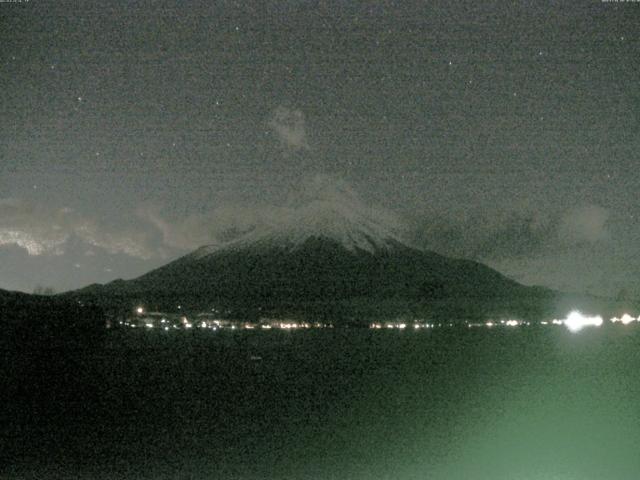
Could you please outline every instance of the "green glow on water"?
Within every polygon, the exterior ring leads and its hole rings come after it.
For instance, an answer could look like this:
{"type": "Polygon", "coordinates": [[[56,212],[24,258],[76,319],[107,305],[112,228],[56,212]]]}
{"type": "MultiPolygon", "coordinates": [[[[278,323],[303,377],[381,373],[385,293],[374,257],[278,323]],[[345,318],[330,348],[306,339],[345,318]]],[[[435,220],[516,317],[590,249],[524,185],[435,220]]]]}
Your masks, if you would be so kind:
{"type": "Polygon", "coordinates": [[[74,372],[81,372],[96,391],[75,414],[29,438],[35,453],[17,464],[15,478],[27,478],[50,470],[81,478],[305,479],[354,479],[601,480],[632,480],[640,469],[640,419],[637,400],[640,396],[639,354],[640,331],[613,327],[583,330],[577,335],[563,328],[533,329],[522,328],[415,331],[322,330],[299,332],[247,332],[170,338],[159,331],[137,329],[113,335],[101,355],[73,363],[74,372]]]}

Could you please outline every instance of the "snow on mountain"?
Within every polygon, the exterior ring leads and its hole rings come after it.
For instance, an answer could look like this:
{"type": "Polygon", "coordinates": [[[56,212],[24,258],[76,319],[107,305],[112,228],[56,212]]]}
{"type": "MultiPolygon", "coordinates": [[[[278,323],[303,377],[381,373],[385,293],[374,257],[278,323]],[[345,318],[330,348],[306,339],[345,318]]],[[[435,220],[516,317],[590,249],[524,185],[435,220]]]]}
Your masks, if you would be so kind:
{"type": "Polygon", "coordinates": [[[269,216],[260,226],[233,241],[202,247],[192,254],[196,260],[224,250],[244,248],[253,245],[262,245],[277,246],[288,249],[295,249],[311,237],[326,238],[337,242],[350,251],[361,250],[373,253],[377,250],[390,249],[399,243],[403,243],[401,223],[396,215],[388,210],[367,204],[343,181],[324,175],[317,175],[311,179],[302,183],[300,187],[288,200],[286,206],[269,211],[269,216]]]}

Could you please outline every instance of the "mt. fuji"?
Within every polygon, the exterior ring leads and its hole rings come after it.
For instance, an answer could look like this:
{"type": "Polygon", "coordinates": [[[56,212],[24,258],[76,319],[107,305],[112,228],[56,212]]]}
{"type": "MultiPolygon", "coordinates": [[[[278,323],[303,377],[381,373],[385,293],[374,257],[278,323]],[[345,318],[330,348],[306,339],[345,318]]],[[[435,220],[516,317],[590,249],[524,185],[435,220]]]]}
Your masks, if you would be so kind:
{"type": "Polygon", "coordinates": [[[538,288],[522,286],[488,267],[472,261],[448,258],[433,252],[416,249],[403,240],[401,223],[393,213],[366,204],[344,183],[321,175],[304,184],[299,194],[291,196],[286,205],[265,218],[262,223],[231,241],[205,246],[162,267],[130,281],[118,280],[103,286],[92,286],[74,293],[104,303],[132,304],[139,302],[170,308],[180,304],[196,309],[207,309],[214,305],[221,305],[237,311],[305,314],[309,312],[347,310],[355,316],[375,312],[423,312],[444,305],[463,305],[508,304],[547,293],[538,288]],[[363,313],[352,310],[354,304],[367,306],[363,313]]]}

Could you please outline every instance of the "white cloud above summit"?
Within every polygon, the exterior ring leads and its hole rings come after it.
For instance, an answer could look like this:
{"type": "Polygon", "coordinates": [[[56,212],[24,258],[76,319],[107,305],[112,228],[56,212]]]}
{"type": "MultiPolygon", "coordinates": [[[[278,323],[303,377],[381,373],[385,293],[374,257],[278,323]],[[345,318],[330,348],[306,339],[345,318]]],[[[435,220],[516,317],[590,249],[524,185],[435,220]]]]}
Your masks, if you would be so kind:
{"type": "Polygon", "coordinates": [[[304,114],[300,109],[292,109],[280,106],[274,110],[268,123],[283,144],[292,150],[309,150],[310,148],[307,137],[307,133],[304,114]]]}

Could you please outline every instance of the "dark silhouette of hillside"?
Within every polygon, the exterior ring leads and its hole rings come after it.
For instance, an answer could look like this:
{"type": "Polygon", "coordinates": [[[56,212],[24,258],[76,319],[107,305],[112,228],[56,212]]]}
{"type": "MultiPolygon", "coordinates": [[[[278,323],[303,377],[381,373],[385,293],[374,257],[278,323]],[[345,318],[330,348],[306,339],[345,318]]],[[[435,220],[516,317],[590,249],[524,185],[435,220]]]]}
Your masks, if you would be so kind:
{"type": "Polygon", "coordinates": [[[2,343],[9,348],[15,347],[32,349],[58,347],[76,348],[89,346],[100,340],[105,331],[105,318],[102,310],[97,305],[85,305],[81,302],[75,301],[60,297],[33,295],[16,292],[0,291],[0,329],[2,333],[2,343]]]}

